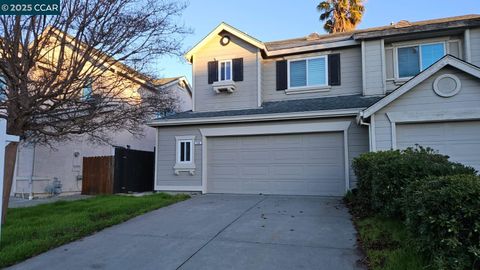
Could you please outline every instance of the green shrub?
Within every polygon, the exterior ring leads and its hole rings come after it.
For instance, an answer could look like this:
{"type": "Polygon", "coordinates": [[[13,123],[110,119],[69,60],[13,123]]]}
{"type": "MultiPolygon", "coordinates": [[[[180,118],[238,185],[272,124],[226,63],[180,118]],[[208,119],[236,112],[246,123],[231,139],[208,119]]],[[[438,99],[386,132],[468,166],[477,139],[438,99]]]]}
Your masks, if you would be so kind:
{"type": "Polygon", "coordinates": [[[414,243],[419,250],[431,258],[434,263],[435,269],[480,269],[480,177],[469,175],[454,175],[441,177],[432,177],[419,181],[415,181],[409,184],[406,190],[405,203],[406,224],[415,239],[414,243]]]}
{"type": "Polygon", "coordinates": [[[475,170],[462,164],[450,162],[447,156],[436,153],[432,148],[417,147],[404,150],[395,150],[366,153],[354,159],[353,164],[353,168],[357,177],[358,197],[356,201],[358,205],[365,213],[372,212],[379,213],[388,217],[403,217],[402,205],[404,192],[407,185],[412,181],[430,176],[439,176],[461,174],[475,174],[475,170]]]}

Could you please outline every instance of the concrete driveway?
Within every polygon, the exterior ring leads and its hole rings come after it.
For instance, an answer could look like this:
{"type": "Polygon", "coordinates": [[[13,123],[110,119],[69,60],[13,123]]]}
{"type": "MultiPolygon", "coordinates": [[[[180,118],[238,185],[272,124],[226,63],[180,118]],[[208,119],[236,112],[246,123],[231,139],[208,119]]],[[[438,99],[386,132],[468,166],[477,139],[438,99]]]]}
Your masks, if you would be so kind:
{"type": "Polygon", "coordinates": [[[180,203],[148,213],[116,226],[104,230],[94,235],[60,247],[16,265],[10,269],[190,269],[364,269],[357,261],[361,258],[356,249],[355,232],[348,213],[338,198],[246,195],[201,195],[180,203]]]}

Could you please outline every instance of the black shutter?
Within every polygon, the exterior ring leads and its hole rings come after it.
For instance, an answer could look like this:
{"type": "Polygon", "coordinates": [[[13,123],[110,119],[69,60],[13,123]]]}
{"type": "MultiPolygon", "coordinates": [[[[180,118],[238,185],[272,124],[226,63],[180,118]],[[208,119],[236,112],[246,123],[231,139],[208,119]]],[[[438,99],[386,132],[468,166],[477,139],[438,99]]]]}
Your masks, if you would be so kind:
{"type": "Polygon", "coordinates": [[[285,60],[281,60],[283,61],[277,61],[276,64],[276,90],[283,90],[287,89],[287,61],[285,60]]]}
{"type": "Polygon", "coordinates": [[[218,81],[218,61],[211,61],[209,62],[208,63],[208,84],[212,84],[213,82],[218,81]]]}
{"type": "Polygon", "coordinates": [[[341,83],[341,73],[340,58],[340,54],[331,54],[329,55],[328,56],[328,79],[329,85],[335,86],[336,85],[340,85],[341,83]]]}
{"type": "Polygon", "coordinates": [[[243,58],[237,58],[232,60],[233,70],[233,81],[243,81],[243,58]]]}

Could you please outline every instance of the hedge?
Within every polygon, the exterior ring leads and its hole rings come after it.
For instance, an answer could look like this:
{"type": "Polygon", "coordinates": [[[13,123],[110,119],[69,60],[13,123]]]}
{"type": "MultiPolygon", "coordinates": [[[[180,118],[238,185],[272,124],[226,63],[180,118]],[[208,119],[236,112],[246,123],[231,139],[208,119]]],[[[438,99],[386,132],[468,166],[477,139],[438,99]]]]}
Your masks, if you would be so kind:
{"type": "Polygon", "coordinates": [[[415,148],[409,148],[405,150],[393,150],[365,153],[354,159],[352,166],[357,177],[357,185],[358,191],[356,195],[356,203],[363,213],[378,213],[387,217],[404,217],[403,205],[403,199],[407,185],[411,182],[420,179],[431,176],[441,176],[461,174],[468,174],[473,175],[476,173],[473,168],[449,161],[447,156],[439,154],[432,149],[419,146],[415,148]]]}
{"type": "Polygon", "coordinates": [[[414,245],[421,251],[431,258],[434,264],[434,269],[480,269],[480,177],[469,175],[456,175],[441,177],[430,177],[426,179],[411,182],[407,187],[405,199],[406,225],[415,240],[414,245]]]}

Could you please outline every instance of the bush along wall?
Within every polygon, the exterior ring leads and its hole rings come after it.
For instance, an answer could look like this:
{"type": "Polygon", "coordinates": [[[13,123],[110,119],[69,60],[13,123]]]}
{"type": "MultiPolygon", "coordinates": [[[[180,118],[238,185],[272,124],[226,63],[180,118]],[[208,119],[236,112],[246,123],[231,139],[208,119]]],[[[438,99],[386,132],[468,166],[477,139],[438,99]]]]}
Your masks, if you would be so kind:
{"type": "Polygon", "coordinates": [[[431,258],[433,269],[480,269],[480,178],[474,168],[457,163],[449,161],[449,157],[438,153],[431,148],[417,147],[404,150],[395,150],[366,153],[354,159],[352,166],[357,176],[358,183],[355,192],[348,194],[348,199],[356,215],[363,216],[377,215],[403,220],[412,237],[413,245],[428,258],[431,258]]]}
{"type": "Polygon", "coordinates": [[[412,182],[407,186],[405,200],[406,222],[407,227],[413,235],[415,246],[432,259],[435,269],[480,269],[480,177],[470,175],[454,175],[441,177],[430,177],[426,179],[412,182]]]}
{"type": "Polygon", "coordinates": [[[461,174],[467,174],[474,175],[476,172],[473,168],[449,161],[447,156],[436,153],[432,148],[419,147],[413,148],[409,148],[405,150],[395,150],[365,153],[354,159],[352,166],[356,175],[358,180],[357,202],[362,212],[367,213],[371,212],[380,214],[387,217],[394,217],[403,218],[404,214],[402,205],[406,187],[410,182],[432,176],[441,176],[461,174]]]}

